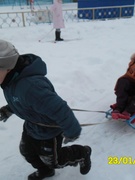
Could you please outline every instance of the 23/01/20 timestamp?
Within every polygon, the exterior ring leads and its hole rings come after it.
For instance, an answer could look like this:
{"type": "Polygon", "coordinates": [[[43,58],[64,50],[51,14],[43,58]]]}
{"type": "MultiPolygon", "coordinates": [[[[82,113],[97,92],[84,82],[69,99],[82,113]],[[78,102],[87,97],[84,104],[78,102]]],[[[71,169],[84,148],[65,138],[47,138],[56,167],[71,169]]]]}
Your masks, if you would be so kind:
{"type": "Polygon", "coordinates": [[[108,164],[111,165],[120,165],[121,164],[128,165],[126,164],[131,165],[135,165],[135,159],[134,159],[130,156],[124,156],[120,157],[114,156],[109,156],[108,159],[108,164]]]}

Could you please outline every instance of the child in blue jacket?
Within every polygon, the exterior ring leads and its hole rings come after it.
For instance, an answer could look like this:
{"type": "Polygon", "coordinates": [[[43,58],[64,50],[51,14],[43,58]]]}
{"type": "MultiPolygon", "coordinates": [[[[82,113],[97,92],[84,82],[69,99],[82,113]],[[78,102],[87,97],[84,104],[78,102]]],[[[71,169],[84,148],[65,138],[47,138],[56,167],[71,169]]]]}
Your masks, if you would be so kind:
{"type": "Polygon", "coordinates": [[[62,141],[66,143],[75,141],[80,136],[81,132],[81,127],[78,121],[70,108],[64,100],[56,93],[54,88],[52,84],[45,75],[47,74],[46,64],[42,60],[41,58],[33,54],[28,54],[20,55],[14,46],[10,43],[4,40],[0,40],[0,83],[4,93],[5,98],[7,102],[6,106],[1,107],[0,112],[0,121],[6,121],[13,113],[25,121],[24,122],[22,137],[20,144],[20,153],[25,157],[26,161],[30,163],[37,170],[28,176],[28,180],[41,180],[47,177],[54,176],[56,168],[62,168],[66,166],[73,166],[80,165],[80,173],[84,175],[90,171],[91,167],[91,162],[90,158],[91,152],[91,148],[88,146],[77,145],[66,146],[62,147],[62,141]]]}

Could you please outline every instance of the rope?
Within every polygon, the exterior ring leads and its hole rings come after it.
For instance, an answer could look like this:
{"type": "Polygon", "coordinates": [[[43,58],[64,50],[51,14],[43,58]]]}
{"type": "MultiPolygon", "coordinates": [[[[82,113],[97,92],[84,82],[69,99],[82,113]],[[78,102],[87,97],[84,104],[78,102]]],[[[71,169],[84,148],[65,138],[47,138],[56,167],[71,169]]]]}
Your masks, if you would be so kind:
{"type": "Polygon", "coordinates": [[[96,110],[91,110],[77,109],[71,109],[74,111],[89,112],[93,112],[100,113],[104,113],[106,118],[107,118],[112,115],[111,114],[112,109],[107,110],[109,111],[96,110]]]}
{"type": "MultiPolygon", "coordinates": [[[[30,122],[37,125],[50,128],[60,128],[60,126],[56,125],[51,124],[53,125],[39,123],[35,122],[28,121],[30,122]]],[[[92,123],[87,123],[81,124],[79,125],[83,127],[90,126],[97,125],[109,122],[110,121],[104,121],[106,122],[92,123]]]]}
{"type": "MultiPolygon", "coordinates": [[[[77,109],[71,109],[74,111],[89,112],[90,112],[105,113],[105,117],[109,120],[111,119],[111,113],[112,109],[110,109],[107,111],[101,111],[97,110],[95,111],[91,110],[77,109]]],[[[60,128],[60,126],[56,125],[51,124],[53,125],[39,123],[35,122],[28,121],[30,122],[37,125],[44,127],[53,128],[60,128]]],[[[112,122],[110,121],[103,121],[105,122],[93,123],[87,123],[81,124],[79,125],[83,127],[97,125],[109,122],[112,122]]],[[[134,115],[132,116],[131,116],[129,120],[126,120],[127,124],[133,128],[135,129],[135,124],[131,122],[135,119],[135,115],[134,115]]]]}
{"type": "Polygon", "coordinates": [[[106,115],[107,111],[94,110],[90,110],[78,109],[73,109],[71,110],[75,111],[88,112],[92,112],[105,113],[106,115]]]}
{"type": "MultiPolygon", "coordinates": [[[[111,115],[110,111],[111,113],[111,109],[110,109],[107,111],[103,111],[97,110],[95,111],[91,110],[77,109],[71,109],[74,111],[89,112],[90,112],[105,113],[106,115],[105,116],[108,120],[109,118],[109,116],[111,115]]],[[[28,121],[30,122],[37,125],[50,128],[60,128],[60,126],[51,124],[52,125],[40,123],[36,122],[28,121]]],[[[89,123],[81,124],[79,125],[83,127],[97,125],[109,122],[111,121],[106,121],[105,122],[93,123],[89,123]]]]}

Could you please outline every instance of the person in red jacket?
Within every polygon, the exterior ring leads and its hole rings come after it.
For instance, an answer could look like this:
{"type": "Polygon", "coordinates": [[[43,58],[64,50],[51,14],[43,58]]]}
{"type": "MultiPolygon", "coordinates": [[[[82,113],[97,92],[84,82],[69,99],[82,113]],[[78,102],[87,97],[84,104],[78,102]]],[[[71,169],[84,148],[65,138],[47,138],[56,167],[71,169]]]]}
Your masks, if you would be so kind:
{"type": "Polygon", "coordinates": [[[123,119],[128,120],[134,113],[135,115],[135,53],[131,56],[127,71],[126,72],[123,76],[119,77],[116,83],[115,88],[116,100],[116,104],[110,106],[113,110],[111,114],[113,119],[123,119]]]}

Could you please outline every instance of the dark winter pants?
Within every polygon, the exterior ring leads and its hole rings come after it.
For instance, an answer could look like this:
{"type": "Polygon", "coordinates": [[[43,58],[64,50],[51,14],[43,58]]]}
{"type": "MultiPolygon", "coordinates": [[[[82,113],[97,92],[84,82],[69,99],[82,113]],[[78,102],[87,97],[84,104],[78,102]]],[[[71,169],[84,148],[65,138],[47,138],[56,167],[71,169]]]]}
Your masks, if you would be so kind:
{"type": "Polygon", "coordinates": [[[135,113],[135,96],[133,96],[129,98],[128,101],[127,105],[125,109],[125,110],[131,114],[131,115],[135,113]]]}
{"type": "Polygon", "coordinates": [[[31,138],[33,137],[28,136],[26,132],[24,131],[22,135],[22,138],[20,144],[20,151],[21,153],[25,158],[27,162],[31,163],[32,166],[37,169],[45,169],[46,171],[51,168],[52,169],[56,168],[60,168],[64,167],[68,165],[74,166],[75,165],[82,160],[85,155],[84,148],[83,146],[79,145],[75,145],[64,147],[62,147],[62,141],[63,139],[61,134],[60,134],[56,137],[52,139],[46,140],[38,140],[31,138]]]}

